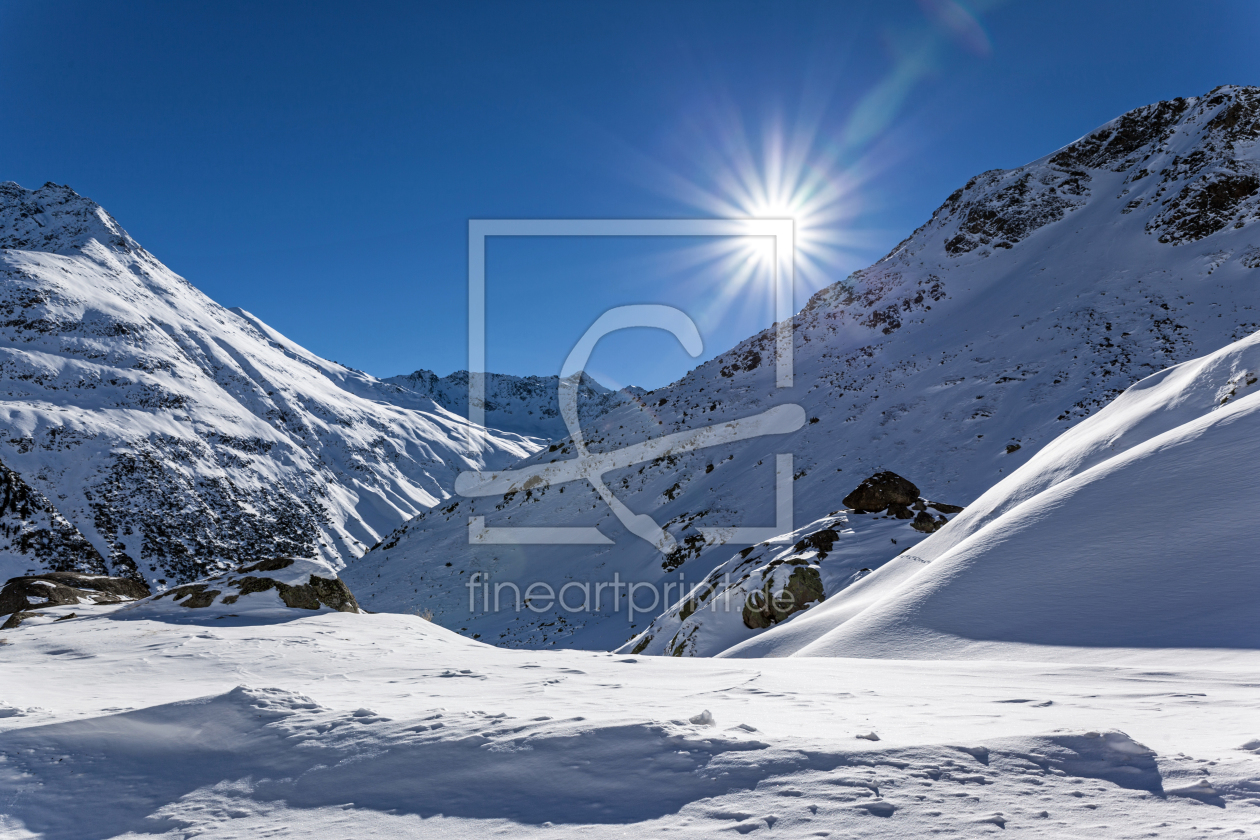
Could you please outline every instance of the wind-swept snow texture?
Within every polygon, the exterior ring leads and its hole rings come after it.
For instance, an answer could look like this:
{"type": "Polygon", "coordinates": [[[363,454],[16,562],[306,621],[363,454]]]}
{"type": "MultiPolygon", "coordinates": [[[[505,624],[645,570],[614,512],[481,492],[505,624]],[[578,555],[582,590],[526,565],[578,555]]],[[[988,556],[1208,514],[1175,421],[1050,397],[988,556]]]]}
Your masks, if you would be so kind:
{"type": "Polygon", "coordinates": [[[745,661],[497,649],[467,640],[414,616],[289,609],[284,617],[244,603],[275,593],[242,596],[238,619],[206,608],[162,614],[151,606],[57,606],[2,635],[6,679],[0,686],[0,835],[9,840],[90,840],[155,838],[509,838],[770,837],[991,837],[1011,831],[1034,839],[1251,836],[1260,824],[1260,738],[1254,652],[1234,652],[1207,662],[1192,654],[1159,651],[1146,666],[800,659],[745,661]]]}
{"type": "MultiPolygon", "coordinates": [[[[347,572],[348,581],[367,610],[432,610],[438,622],[506,645],[614,648],[644,630],[621,611],[470,614],[467,581],[477,571],[503,583],[633,580],[662,584],[684,574],[684,592],[740,547],[707,545],[698,528],[774,523],[776,453],[793,452],[795,526],[840,510],[842,498],[864,478],[883,469],[914,479],[926,496],[965,506],[1140,379],[1260,330],[1260,89],[1224,86],[1199,97],[1162,102],[1127,113],[1068,146],[1021,168],[979,174],[947,199],[927,223],[876,264],[818,292],[795,318],[795,387],[774,388],[773,332],[763,332],[670,385],[597,418],[586,431],[593,451],[606,451],[670,433],[752,415],[784,401],[802,405],[811,421],[797,432],[680,454],[608,474],[607,485],[634,513],[651,515],[683,548],[669,559],[627,532],[587,484],[525,489],[492,499],[454,500],[407,523],[347,572]],[[487,526],[576,525],[597,527],[616,543],[609,546],[469,546],[468,522],[483,515],[487,526]]],[[[886,540],[862,565],[875,569],[901,551],[886,540]]],[[[573,457],[572,447],[561,443],[526,463],[573,457]]],[[[1177,575],[1195,575],[1194,561],[1188,557],[1177,575]]]]}
{"type": "Polygon", "coordinates": [[[468,436],[466,421],[417,394],[399,396],[397,388],[309,353],[244,311],[223,309],[144,250],[100,206],[60,185],[30,191],[10,182],[0,185],[0,455],[5,505],[0,517],[0,579],[45,568],[140,576],[162,588],[243,562],[282,555],[323,558],[338,568],[408,518],[444,498],[460,470],[507,464],[539,448],[537,441],[511,433],[468,436]]]}
{"type": "Polygon", "coordinates": [[[930,538],[800,619],[726,651],[731,656],[798,655],[917,657],[1029,657],[1031,645],[1070,648],[1260,648],[1260,540],[1253,526],[1260,492],[1260,356],[1260,332],[1216,352],[1155,374],[1133,386],[1097,415],[1061,436],[930,538]]]}

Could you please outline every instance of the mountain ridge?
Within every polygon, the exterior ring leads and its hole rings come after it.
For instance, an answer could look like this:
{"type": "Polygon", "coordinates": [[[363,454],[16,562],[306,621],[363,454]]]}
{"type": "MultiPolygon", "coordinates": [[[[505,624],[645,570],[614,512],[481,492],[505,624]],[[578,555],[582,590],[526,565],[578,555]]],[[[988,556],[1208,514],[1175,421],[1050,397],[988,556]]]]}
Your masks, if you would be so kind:
{"type": "MultiPolygon", "coordinates": [[[[508,433],[470,434],[467,421],[415,393],[398,405],[397,387],[311,354],[245,311],[224,309],[143,249],[96,203],[54,183],[32,191],[7,181],[0,189],[0,459],[89,542],[111,573],[143,578],[158,588],[201,577],[246,561],[278,556],[316,557],[339,568],[408,517],[446,497],[458,471],[508,463],[540,447],[540,441],[508,433]]],[[[14,553],[0,554],[5,577],[41,570],[42,560],[11,542],[14,553]]],[[[99,565],[92,552],[82,552],[85,566],[99,565]]]]}
{"type": "MultiPolygon", "coordinates": [[[[486,372],[485,377],[485,420],[489,427],[505,431],[557,440],[569,436],[558,406],[559,376],[517,376],[486,372]]],[[[409,374],[387,377],[382,381],[422,394],[453,413],[466,415],[468,410],[469,375],[467,370],[458,370],[442,378],[428,369],[419,369],[409,374]]],[[[644,389],[633,386],[614,391],[605,387],[583,371],[577,392],[579,416],[584,425],[624,402],[639,398],[645,393],[644,389]]]]}
{"type": "MultiPolygon", "coordinates": [[[[494,499],[456,499],[407,523],[346,573],[368,609],[429,609],[447,626],[507,645],[616,648],[641,630],[613,610],[571,616],[471,610],[465,583],[474,572],[511,582],[543,581],[554,587],[613,576],[661,585],[677,570],[693,583],[730,556],[731,549],[704,543],[699,527],[761,523],[774,518],[775,453],[792,452],[795,523],[814,521],[841,507],[840,500],[865,477],[886,470],[911,478],[927,496],[967,504],[1138,379],[1260,330],[1260,293],[1254,272],[1260,264],[1260,191],[1247,186],[1260,170],[1260,88],[1224,86],[1200,96],[1137,108],[1025,166],[980,174],[949,196],[929,219],[880,261],[816,293],[792,320],[797,385],[790,390],[773,387],[773,330],[763,331],[673,383],[600,417],[588,435],[592,452],[606,452],[659,436],[743,417],[789,401],[803,406],[811,421],[796,433],[673,456],[605,475],[608,487],[636,513],[651,515],[686,550],[666,559],[626,532],[588,485],[533,489],[494,499]],[[614,546],[469,546],[469,522],[480,516],[486,526],[575,525],[600,528],[614,546]]],[[[573,454],[563,441],[554,452],[532,455],[523,467],[573,454]]],[[[891,543],[865,565],[875,569],[897,553],[891,543]]]]}

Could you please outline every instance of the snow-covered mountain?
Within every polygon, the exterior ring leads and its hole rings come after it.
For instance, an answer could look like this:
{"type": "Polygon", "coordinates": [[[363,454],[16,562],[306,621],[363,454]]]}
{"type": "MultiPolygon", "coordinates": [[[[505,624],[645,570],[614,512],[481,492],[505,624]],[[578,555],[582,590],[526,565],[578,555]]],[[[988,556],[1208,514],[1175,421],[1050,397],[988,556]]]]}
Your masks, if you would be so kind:
{"type": "MultiPolygon", "coordinates": [[[[558,406],[559,376],[537,376],[521,377],[487,372],[485,376],[485,422],[490,427],[522,435],[557,440],[569,435],[558,406]]],[[[384,382],[421,394],[450,411],[467,417],[469,376],[467,371],[458,371],[441,378],[432,371],[421,369],[409,374],[385,378],[384,382]]],[[[577,389],[579,412],[584,422],[589,422],[617,406],[642,396],[645,390],[632,386],[616,391],[606,388],[583,372],[577,389]]]]}
{"type": "MultiPolygon", "coordinates": [[[[776,453],[793,453],[794,526],[828,516],[860,480],[885,469],[910,478],[930,497],[966,506],[1138,379],[1234,342],[1260,326],[1260,89],[1226,86],[1202,96],[1141,107],[1025,167],[979,174],[947,199],[929,220],[878,263],[820,291],[794,319],[795,388],[775,389],[772,332],[765,331],[672,384],[601,416],[586,431],[592,453],[610,452],[657,437],[752,415],[780,403],[798,403],[810,420],[797,431],[683,453],[609,472],[605,483],[634,513],[651,515],[680,546],[669,558],[629,533],[584,480],[550,487],[517,488],[500,498],[460,499],[414,518],[345,574],[365,609],[432,610],[439,623],[506,645],[614,648],[641,632],[654,615],[731,556],[735,547],[709,545],[699,528],[774,523],[776,453]],[[493,586],[621,581],[677,585],[650,614],[629,619],[622,596],[593,610],[486,609],[468,583],[476,575],[493,586]],[[576,525],[599,528],[611,545],[469,545],[470,519],[488,526],[576,525]]],[[[524,467],[574,456],[572,445],[558,444],[525,460],[524,467]]],[[[862,565],[875,569],[901,550],[888,542],[862,565]]]]}
{"type": "Polygon", "coordinates": [[[469,434],[466,420],[423,397],[313,355],[242,310],[224,309],[160,263],[96,203],[54,183],[32,191],[10,182],[0,185],[0,468],[6,502],[0,517],[0,579],[42,568],[141,576],[161,588],[254,560],[279,556],[319,557],[338,568],[408,518],[445,498],[458,471],[488,466],[504,466],[542,446],[533,439],[510,433],[469,434]]]}
{"type": "Polygon", "coordinates": [[[1080,648],[1259,649],[1260,541],[1252,524],[1260,488],[1260,406],[1260,332],[1208,355],[1158,373],[1137,383],[1098,414],[1058,438],[932,537],[795,621],[727,649],[729,656],[797,655],[914,658],[1081,658],[1080,648]]]}

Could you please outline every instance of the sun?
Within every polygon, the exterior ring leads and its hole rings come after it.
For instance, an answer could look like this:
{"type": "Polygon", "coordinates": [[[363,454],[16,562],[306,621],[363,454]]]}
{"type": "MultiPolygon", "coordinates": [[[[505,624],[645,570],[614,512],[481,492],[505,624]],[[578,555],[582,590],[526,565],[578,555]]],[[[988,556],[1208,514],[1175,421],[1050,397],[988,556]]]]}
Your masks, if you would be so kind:
{"type": "MultiPolygon", "coordinates": [[[[707,130],[691,134],[685,176],[670,179],[677,196],[707,216],[729,219],[790,219],[794,222],[797,301],[839,278],[865,255],[866,240],[853,229],[860,212],[858,167],[841,165],[839,148],[824,141],[814,123],[788,126],[779,120],[766,120],[754,131],[730,110],[724,119],[711,120],[707,130]]],[[[770,237],[731,237],[691,248],[688,266],[716,267],[720,285],[707,289],[706,317],[720,320],[731,308],[766,301],[773,283],[774,244],[770,237]]]]}

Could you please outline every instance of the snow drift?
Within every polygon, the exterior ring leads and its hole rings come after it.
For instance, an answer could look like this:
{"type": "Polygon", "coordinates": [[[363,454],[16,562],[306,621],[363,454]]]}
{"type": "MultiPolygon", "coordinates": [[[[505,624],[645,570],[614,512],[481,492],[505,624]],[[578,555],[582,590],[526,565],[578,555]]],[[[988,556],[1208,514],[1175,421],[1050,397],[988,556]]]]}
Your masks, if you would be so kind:
{"type": "Polygon", "coordinates": [[[796,621],[729,649],[725,655],[881,656],[886,657],[1031,656],[1028,646],[1061,646],[1065,648],[1259,648],[1260,546],[1253,525],[1260,489],[1260,399],[1260,337],[1258,333],[1211,354],[1144,378],[1096,415],[1054,441],[1013,474],[992,488],[937,534],[796,621]]]}

